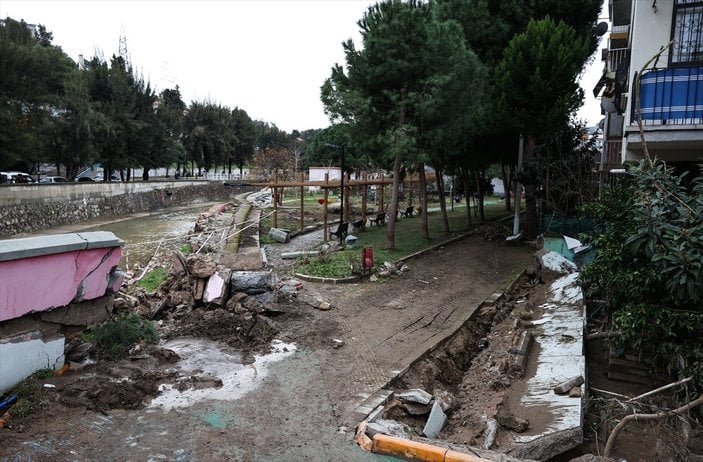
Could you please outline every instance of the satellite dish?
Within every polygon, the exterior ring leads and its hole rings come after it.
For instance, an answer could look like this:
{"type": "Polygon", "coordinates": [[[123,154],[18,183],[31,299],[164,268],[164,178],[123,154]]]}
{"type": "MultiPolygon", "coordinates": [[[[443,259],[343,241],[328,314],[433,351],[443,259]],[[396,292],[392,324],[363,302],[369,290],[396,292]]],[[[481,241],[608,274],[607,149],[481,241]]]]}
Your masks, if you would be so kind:
{"type": "Polygon", "coordinates": [[[596,26],[595,31],[598,37],[599,36],[603,36],[608,30],[609,26],[607,22],[601,22],[596,26]]]}

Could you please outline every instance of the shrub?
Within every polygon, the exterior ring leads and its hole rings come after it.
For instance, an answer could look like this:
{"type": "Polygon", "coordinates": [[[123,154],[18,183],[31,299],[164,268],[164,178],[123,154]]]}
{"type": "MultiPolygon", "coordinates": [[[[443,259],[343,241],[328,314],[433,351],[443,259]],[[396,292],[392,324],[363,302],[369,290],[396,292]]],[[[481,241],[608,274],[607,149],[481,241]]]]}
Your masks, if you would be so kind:
{"type": "Polygon", "coordinates": [[[112,321],[108,321],[93,329],[93,334],[98,351],[112,359],[116,359],[124,355],[132,345],[142,341],[147,343],[156,344],[159,340],[159,336],[153,324],[149,321],[144,319],[136,313],[127,313],[112,321]]]}

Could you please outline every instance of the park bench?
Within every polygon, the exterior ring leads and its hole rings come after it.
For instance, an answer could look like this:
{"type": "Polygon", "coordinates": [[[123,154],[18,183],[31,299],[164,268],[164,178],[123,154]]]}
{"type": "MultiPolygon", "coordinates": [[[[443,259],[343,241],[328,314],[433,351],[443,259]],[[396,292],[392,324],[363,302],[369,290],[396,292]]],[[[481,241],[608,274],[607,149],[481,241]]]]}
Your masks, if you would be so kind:
{"type": "Polygon", "coordinates": [[[360,231],[364,229],[365,225],[365,219],[360,219],[353,222],[352,223],[352,228],[354,232],[360,231]]]}
{"type": "Polygon", "coordinates": [[[412,206],[408,206],[404,212],[401,212],[401,215],[408,218],[413,216],[414,214],[414,207],[412,206]]]}
{"type": "Polygon", "coordinates": [[[349,222],[344,222],[346,223],[341,223],[338,227],[336,231],[332,232],[331,235],[336,237],[341,240],[340,241],[344,239],[347,236],[348,232],[348,228],[349,222]]]}
{"type": "Polygon", "coordinates": [[[378,226],[378,225],[385,224],[386,217],[386,213],[384,212],[378,212],[375,217],[376,218],[372,218],[369,220],[371,225],[373,226],[374,224],[378,226]]]}

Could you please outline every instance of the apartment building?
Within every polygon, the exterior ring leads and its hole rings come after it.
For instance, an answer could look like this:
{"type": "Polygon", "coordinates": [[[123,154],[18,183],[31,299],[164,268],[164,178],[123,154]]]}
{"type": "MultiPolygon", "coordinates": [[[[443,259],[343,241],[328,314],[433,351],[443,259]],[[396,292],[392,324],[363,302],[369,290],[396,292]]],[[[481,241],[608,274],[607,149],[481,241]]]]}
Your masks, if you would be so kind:
{"type": "Polygon", "coordinates": [[[650,155],[674,164],[703,162],[703,1],[693,0],[609,0],[609,12],[611,23],[608,44],[602,55],[605,65],[603,77],[593,94],[601,97],[601,105],[605,116],[602,167],[605,172],[624,164],[636,162],[645,157],[645,145],[650,155]]]}

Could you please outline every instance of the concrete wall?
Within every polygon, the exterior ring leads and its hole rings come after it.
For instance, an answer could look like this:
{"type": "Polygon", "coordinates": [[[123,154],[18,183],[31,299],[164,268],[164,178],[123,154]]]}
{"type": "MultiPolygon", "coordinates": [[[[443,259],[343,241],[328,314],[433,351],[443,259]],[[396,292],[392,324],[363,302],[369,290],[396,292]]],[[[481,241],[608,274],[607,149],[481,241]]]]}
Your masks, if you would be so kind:
{"type": "Polygon", "coordinates": [[[62,325],[88,325],[88,320],[99,320],[105,317],[96,316],[95,312],[106,314],[104,298],[119,290],[122,284],[122,276],[117,266],[121,257],[121,250],[124,242],[109,232],[78,233],[7,240],[0,240],[0,393],[41,368],[59,368],[63,366],[65,337],[62,325]],[[82,305],[80,301],[101,301],[82,305]]]}
{"type": "Polygon", "coordinates": [[[244,184],[209,181],[169,181],[163,182],[107,183],[78,183],[0,186],[0,238],[13,236],[20,233],[27,233],[62,225],[73,224],[95,219],[116,217],[138,212],[152,211],[204,201],[231,200],[236,194],[256,188],[244,184]]]}

